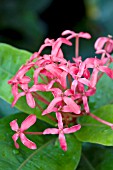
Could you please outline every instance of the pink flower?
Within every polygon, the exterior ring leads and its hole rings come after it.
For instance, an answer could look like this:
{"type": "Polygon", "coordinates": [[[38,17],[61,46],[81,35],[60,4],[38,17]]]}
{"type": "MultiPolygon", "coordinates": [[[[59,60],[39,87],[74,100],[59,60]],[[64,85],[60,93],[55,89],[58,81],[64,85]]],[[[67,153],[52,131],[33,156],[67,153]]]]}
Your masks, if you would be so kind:
{"type": "Polygon", "coordinates": [[[64,134],[74,133],[74,132],[78,131],[81,127],[81,125],[80,124],[73,126],[69,128],[63,128],[62,116],[61,115],[58,111],[56,114],[56,117],[58,121],[58,129],[56,128],[49,128],[45,130],[44,130],[43,134],[45,135],[46,134],[59,134],[59,139],[60,145],[62,149],[62,150],[66,151],[67,149],[67,145],[66,140],[64,134]]]}
{"type": "Polygon", "coordinates": [[[105,65],[107,63],[108,59],[108,58],[99,59],[95,58],[87,58],[85,61],[87,69],[88,68],[93,68],[93,72],[92,72],[90,81],[91,83],[91,87],[95,87],[95,84],[96,86],[99,71],[100,71],[107,74],[112,80],[113,78],[113,70],[109,68],[109,67],[105,65]]]}
{"type": "Polygon", "coordinates": [[[52,47],[51,55],[59,58],[63,58],[63,53],[61,49],[62,48],[60,48],[63,43],[68,45],[71,46],[72,44],[70,41],[64,38],[59,38],[55,41],[54,39],[49,40],[51,39],[47,38],[46,38],[43,45],[40,47],[39,51],[35,53],[31,56],[30,61],[32,61],[40,56],[41,53],[44,49],[45,48],[49,46],[52,47]]]}
{"type": "Polygon", "coordinates": [[[76,104],[76,102],[71,98],[66,96],[62,93],[60,89],[56,88],[53,88],[49,90],[50,92],[51,90],[54,96],[54,98],[50,103],[47,108],[43,111],[42,115],[45,115],[54,111],[55,111],[59,110],[56,108],[60,107],[61,110],[64,106],[64,104],[66,104],[65,106],[67,106],[70,110],[72,112],[76,114],[80,114],[81,110],[80,111],[80,106],[76,104]]]}
{"type": "Polygon", "coordinates": [[[13,140],[16,148],[18,149],[19,148],[19,144],[16,142],[19,137],[20,137],[21,142],[27,147],[31,149],[35,149],[37,148],[35,143],[26,138],[25,134],[24,133],[25,129],[26,130],[33,125],[36,121],[36,115],[32,115],[34,114],[30,115],[22,122],[20,129],[17,123],[17,120],[12,120],[14,121],[10,122],[11,129],[14,131],[16,131],[16,132],[12,137],[13,140]]]}
{"type": "Polygon", "coordinates": [[[66,35],[71,34],[66,38],[69,40],[76,37],[90,39],[91,37],[92,36],[88,33],[83,32],[77,33],[73,32],[75,31],[65,30],[67,31],[62,32],[62,35],[66,35]]]}
{"type": "Polygon", "coordinates": [[[28,84],[23,84],[25,85],[21,85],[21,87],[23,91],[19,93],[17,91],[17,93],[14,97],[14,99],[12,103],[12,108],[14,106],[20,97],[25,96],[26,96],[27,104],[32,108],[36,107],[35,106],[35,101],[31,93],[37,91],[38,88],[42,88],[38,86],[39,87],[35,86],[35,85],[30,88],[28,88],[28,84]]]}
{"type": "Polygon", "coordinates": [[[111,37],[101,37],[97,39],[94,46],[96,50],[100,50],[104,48],[108,53],[111,53],[113,50],[113,39],[112,41],[111,37]]]}

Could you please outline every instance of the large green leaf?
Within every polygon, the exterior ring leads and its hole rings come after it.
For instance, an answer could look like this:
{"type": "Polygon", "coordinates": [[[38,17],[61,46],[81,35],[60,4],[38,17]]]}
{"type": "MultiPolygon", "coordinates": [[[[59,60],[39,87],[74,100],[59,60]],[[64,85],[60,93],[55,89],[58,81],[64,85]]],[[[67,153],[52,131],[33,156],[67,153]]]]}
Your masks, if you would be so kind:
{"type": "MultiPolygon", "coordinates": [[[[100,107],[104,105],[113,103],[113,80],[108,77],[108,76],[104,74],[97,84],[96,90],[96,94],[95,95],[90,97],[89,100],[89,104],[92,111],[93,111],[100,107]]],[[[113,68],[113,64],[109,67],[113,68]]]]}
{"type": "MultiPolygon", "coordinates": [[[[31,140],[34,141],[37,145],[38,149],[33,151],[27,148],[22,144],[21,144],[19,140],[20,148],[19,150],[15,149],[14,144],[11,138],[11,137],[14,133],[9,127],[9,122],[15,119],[20,123],[27,115],[23,113],[17,113],[19,114],[11,115],[0,120],[0,169],[9,170],[16,170],[14,169],[23,170],[30,170],[28,169],[37,170],[66,170],[75,170],[78,164],[80,158],[81,152],[81,142],[78,141],[74,135],[67,135],[66,138],[68,146],[68,150],[66,152],[62,151],[57,140],[56,136],[52,135],[48,135],[40,136],[42,135],[36,136],[31,135],[26,136],[31,140]]],[[[43,122],[44,121],[37,120],[36,124],[29,128],[29,131],[42,131],[48,127],[48,124],[43,122]]]]}
{"type": "MultiPolygon", "coordinates": [[[[0,47],[0,97],[6,101],[11,104],[13,100],[13,97],[11,93],[11,89],[10,85],[7,84],[8,80],[15,75],[20,66],[26,62],[29,58],[31,55],[31,53],[26,51],[15,48],[9,45],[3,44],[1,42],[0,47]]],[[[54,124],[51,120],[44,116],[41,116],[41,111],[37,108],[32,109],[27,105],[25,97],[22,97],[17,103],[15,107],[16,107],[20,110],[27,113],[31,114],[32,113],[36,114],[38,118],[46,121],[52,124],[54,124]]],[[[50,93],[44,93],[44,97],[48,99],[52,97],[50,93]]],[[[46,108],[47,105],[46,105],[41,102],[39,102],[39,104],[43,109],[46,108]]],[[[32,74],[31,72],[30,74],[32,74]]]]}
{"type": "MultiPolygon", "coordinates": [[[[79,121],[79,122],[82,126],[81,130],[80,130],[76,133],[76,137],[81,141],[86,142],[96,143],[108,146],[113,146],[113,131],[110,127],[99,122],[91,117],[86,115],[86,116],[81,117],[78,121],[79,121]]],[[[102,119],[107,121],[113,123],[113,105],[107,105],[105,106],[100,108],[94,112],[94,114],[102,119]]]]}
{"type": "Polygon", "coordinates": [[[84,145],[83,150],[81,160],[77,168],[77,170],[113,170],[113,147],[105,147],[100,145],[92,144],[88,145],[90,144],[85,144],[85,147],[84,145]]]}

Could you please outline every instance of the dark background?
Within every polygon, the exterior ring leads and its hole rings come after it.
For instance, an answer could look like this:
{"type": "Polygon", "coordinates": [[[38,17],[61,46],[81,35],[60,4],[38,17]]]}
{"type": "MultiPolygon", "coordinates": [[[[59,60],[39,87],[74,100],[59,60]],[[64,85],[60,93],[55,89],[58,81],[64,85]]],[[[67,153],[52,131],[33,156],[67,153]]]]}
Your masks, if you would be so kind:
{"type": "MultiPolygon", "coordinates": [[[[113,0],[57,0],[0,0],[0,42],[8,43],[16,47],[28,50],[32,52],[37,51],[39,47],[46,37],[52,38],[56,38],[60,36],[62,31],[69,29],[73,30],[77,32],[82,31],[90,32],[93,38],[88,42],[88,49],[93,48],[93,43],[98,36],[106,36],[109,34],[113,35],[113,24],[112,20],[113,12],[113,0]]],[[[93,50],[90,50],[89,50],[91,55],[93,50]]],[[[85,47],[84,49],[86,49],[86,45],[85,47]]],[[[85,53],[89,53],[87,52],[85,51],[85,53]]]]}

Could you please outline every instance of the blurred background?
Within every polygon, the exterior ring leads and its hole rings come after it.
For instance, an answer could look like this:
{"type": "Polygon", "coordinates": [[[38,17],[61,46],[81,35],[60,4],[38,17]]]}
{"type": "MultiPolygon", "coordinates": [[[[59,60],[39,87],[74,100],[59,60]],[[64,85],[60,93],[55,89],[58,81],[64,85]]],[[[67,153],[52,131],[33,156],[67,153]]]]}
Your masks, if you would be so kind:
{"type": "Polygon", "coordinates": [[[92,55],[92,51],[93,43],[98,36],[106,36],[109,34],[113,35],[113,24],[112,20],[113,12],[113,0],[67,0],[63,1],[59,0],[0,0],[0,42],[8,43],[16,47],[28,50],[32,52],[37,51],[39,47],[43,41],[46,37],[52,38],[56,38],[60,36],[62,31],[69,29],[73,30],[77,32],[82,31],[86,31],[92,34],[92,41],[88,42],[88,46],[87,50],[89,50],[92,55]],[[90,43],[92,47],[90,48],[90,43]]]}

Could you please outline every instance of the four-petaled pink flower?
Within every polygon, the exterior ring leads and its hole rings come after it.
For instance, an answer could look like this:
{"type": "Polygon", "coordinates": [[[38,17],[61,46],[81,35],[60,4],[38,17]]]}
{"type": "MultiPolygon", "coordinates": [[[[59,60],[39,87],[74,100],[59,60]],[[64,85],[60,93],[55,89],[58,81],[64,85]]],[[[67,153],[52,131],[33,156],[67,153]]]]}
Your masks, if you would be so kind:
{"type": "Polygon", "coordinates": [[[18,149],[19,148],[19,144],[16,142],[19,137],[20,137],[21,142],[27,147],[31,149],[36,149],[37,147],[35,143],[31,141],[27,138],[26,137],[24,133],[25,131],[26,130],[33,125],[36,121],[36,115],[32,115],[34,114],[30,115],[22,122],[20,129],[17,123],[17,120],[12,120],[14,121],[10,122],[11,129],[14,131],[16,131],[16,132],[12,137],[13,140],[16,148],[18,149]]]}
{"type": "Polygon", "coordinates": [[[56,128],[49,128],[45,130],[44,130],[43,134],[45,135],[46,134],[59,134],[59,139],[60,145],[62,149],[62,150],[66,151],[67,149],[67,145],[66,140],[64,134],[74,133],[74,132],[78,131],[81,127],[81,125],[80,124],[67,128],[63,128],[63,125],[61,113],[57,112],[56,115],[56,117],[58,121],[58,129],[56,128]]]}
{"type": "Polygon", "coordinates": [[[69,35],[67,38],[69,40],[76,37],[79,37],[79,38],[86,38],[86,39],[90,39],[91,38],[91,35],[89,33],[86,33],[86,32],[75,33],[74,31],[67,30],[62,32],[62,35],[69,35]],[[69,35],[70,34],[70,35],[69,35]]]}

